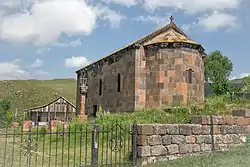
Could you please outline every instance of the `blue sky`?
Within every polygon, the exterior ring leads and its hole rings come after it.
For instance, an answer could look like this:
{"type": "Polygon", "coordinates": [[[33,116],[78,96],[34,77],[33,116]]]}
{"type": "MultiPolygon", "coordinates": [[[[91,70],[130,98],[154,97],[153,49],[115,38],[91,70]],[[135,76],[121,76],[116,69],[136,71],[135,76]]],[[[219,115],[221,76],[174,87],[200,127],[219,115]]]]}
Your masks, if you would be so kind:
{"type": "Polygon", "coordinates": [[[202,44],[208,54],[215,50],[219,50],[233,62],[234,66],[232,77],[241,77],[250,74],[250,66],[248,65],[250,58],[248,51],[250,46],[250,36],[249,32],[250,22],[249,0],[142,0],[33,0],[0,0],[0,79],[40,79],[63,78],[71,78],[75,77],[75,70],[90,63],[139,38],[164,25],[168,24],[170,15],[174,16],[176,24],[194,40],[202,44]]]}

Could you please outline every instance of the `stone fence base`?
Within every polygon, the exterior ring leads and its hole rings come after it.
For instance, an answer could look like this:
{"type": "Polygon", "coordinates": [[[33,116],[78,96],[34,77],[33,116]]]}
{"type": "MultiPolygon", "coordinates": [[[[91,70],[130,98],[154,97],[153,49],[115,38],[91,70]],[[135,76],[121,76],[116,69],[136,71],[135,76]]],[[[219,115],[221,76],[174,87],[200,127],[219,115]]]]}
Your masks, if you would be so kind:
{"type": "Polygon", "coordinates": [[[222,117],[218,116],[212,117],[200,116],[196,116],[191,120],[197,124],[173,124],[161,125],[146,124],[138,125],[137,129],[138,131],[137,141],[138,157],[138,165],[142,166],[160,161],[172,160],[178,158],[189,155],[195,155],[216,150],[221,150],[223,151],[233,147],[242,146],[246,141],[246,137],[245,135],[247,131],[245,124],[241,121],[243,117],[222,117]]]}

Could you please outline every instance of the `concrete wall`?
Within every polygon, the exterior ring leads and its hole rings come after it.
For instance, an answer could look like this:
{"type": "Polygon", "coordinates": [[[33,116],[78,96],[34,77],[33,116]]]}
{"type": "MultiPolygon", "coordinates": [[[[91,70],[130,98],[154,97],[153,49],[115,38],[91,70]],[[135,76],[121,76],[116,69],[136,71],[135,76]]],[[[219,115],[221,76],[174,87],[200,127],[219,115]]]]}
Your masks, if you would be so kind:
{"type": "Polygon", "coordinates": [[[115,61],[111,64],[109,64],[109,61],[105,62],[95,73],[94,70],[90,70],[87,72],[88,82],[88,89],[86,101],[86,109],[87,115],[93,115],[93,106],[96,105],[101,106],[103,110],[113,112],[130,111],[134,111],[135,107],[135,88],[134,90],[135,84],[135,53],[136,53],[135,49],[130,49],[126,52],[121,54],[124,54],[120,59],[116,61],[114,57],[110,57],[110,61],[112,59],[115,61]],[[121,91],[119,92],[117,91],[118,83],[118,73],[120,73],[121,79],[121,91]],[[99,95],[99,91],[100,79],[102,80],[102,95],[99,95]]]}
{"type": "Polygon", "coordinates": [[[145,165],[158,162],[159,161],[165,161],[174,159],[189,155],[198,154],[215,150],[226,150],[229,148],[242,145],[246,142],[246,124],[243,117],[224,117],[216,116],[212,117],[200,116],[192,118],[192,122],[197,124],[187,124],[153,125],[150,124],[138,125],[138,138],[137,142],[138,154],[138,161],[139,165],[145,165]]]}

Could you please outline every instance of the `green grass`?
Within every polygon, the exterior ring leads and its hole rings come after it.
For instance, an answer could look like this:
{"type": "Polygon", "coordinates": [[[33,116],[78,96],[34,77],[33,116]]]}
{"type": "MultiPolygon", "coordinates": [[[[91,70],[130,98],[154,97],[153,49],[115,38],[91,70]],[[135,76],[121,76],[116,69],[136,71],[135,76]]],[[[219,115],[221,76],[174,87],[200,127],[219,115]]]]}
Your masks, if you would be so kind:
{"type": "Polygon", "coordinates": [[[185,157],[180,159],[174,160],[159,164],[152,165],[149,167],[249,167],[250,165],[250,144],[249,137],[247,142],[244,146],[232,149],[232,150],[224,152],[217,152],[207,153],[203,155],[185,157]]]}
{"type": "Polygon", "coordinates": [[[21,112],[22,110],[27,108],[34,107],[46,104],[50,102],[60,96],[64,96],[66,98],[74,104],[75,104],[76,84],[76,80],[74,79],[56,79],[52,80],[18,80],[4,81],[0,81],[0,98],[4,98],[9,99],[11,103],[11,107],[12,111],[15,111],[16,109],[21,112]]]}

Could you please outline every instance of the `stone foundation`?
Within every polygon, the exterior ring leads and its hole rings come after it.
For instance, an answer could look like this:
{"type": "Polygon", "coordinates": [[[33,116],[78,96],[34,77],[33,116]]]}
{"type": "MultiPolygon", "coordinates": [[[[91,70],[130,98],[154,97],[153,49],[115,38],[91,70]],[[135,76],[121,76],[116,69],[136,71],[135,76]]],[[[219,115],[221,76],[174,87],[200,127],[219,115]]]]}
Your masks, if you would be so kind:
{"type": "Polygon", "coordinates": [[[209,152],[215,150],[219,150],[223,151],[228,149],[232,147],[240,146],[246,142],[246,138],[245,134],[247,130],[245,124],[246,123],[243,117],[222,117],[218,116],[212,117],[201,116],[197,116],[192,119],[192,123],[197,123],[195,124],[170,124],[158,125],[146,124],[138,125],[137,129],[138,131],[137,141],[138,157],[138,163],[142,166],[160,161],[165,161],[174,159],[189,155],[196,155],[202,153],[209,152]]]}

